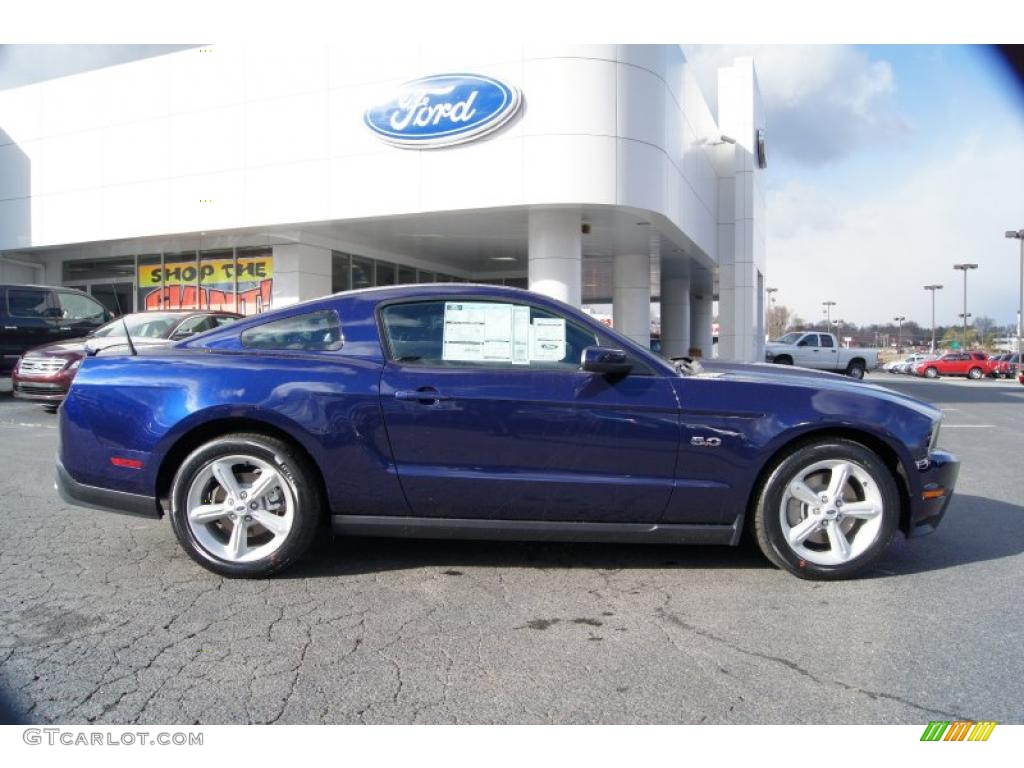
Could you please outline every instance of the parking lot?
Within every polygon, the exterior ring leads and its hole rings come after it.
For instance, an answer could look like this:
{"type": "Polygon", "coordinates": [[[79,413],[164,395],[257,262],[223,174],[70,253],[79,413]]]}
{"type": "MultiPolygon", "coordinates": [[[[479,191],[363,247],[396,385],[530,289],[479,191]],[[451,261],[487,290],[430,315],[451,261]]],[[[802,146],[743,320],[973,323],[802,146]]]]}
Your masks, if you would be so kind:
{"type": "Polygon", "coordinates": [[[105,723],[505,723],[925,723],[936,718],[1024,722],[1024,627],[1020,621],[1024,558],[1024,387],[1015,382],[927,380],[875,373],[868,379],[932,401],[947,411],[941,442],[964,462],[956,496],[937,534],[910,542],[898,537],[869,577],[842,583],[807,583],[775,570],[751,550],[722,548],[325,539],[310,559],[273,581],[225,580],[196,566],[177,546],[168,524],[66,507],[52,489],[57,417],[0,393],[0,681],[22,719],[38,722],[105,723]]]}

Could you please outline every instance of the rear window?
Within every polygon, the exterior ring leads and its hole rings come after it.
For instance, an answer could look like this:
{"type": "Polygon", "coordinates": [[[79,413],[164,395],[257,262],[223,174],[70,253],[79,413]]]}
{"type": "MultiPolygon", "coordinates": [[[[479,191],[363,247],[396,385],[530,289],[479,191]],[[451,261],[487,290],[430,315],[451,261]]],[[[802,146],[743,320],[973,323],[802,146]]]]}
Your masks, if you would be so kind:
{"type": "Polygon", "coordinates": [[[340,323],[337,313],[331,310],[325,310],[267,322],[243,331],[240,338],[243,346],[253,349],[307,351],[335,351],[341,349],[343,345],[340,323]]]}

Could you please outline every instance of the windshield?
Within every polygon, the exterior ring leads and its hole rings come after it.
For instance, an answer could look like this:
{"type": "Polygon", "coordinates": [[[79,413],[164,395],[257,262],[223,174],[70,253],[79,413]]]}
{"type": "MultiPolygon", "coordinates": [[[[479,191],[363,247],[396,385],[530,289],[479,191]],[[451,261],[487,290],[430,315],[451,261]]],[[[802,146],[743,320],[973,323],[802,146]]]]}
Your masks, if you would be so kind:
{"type": "Polygon", "coordinates": [[[776,341],[777,343],[788,344],[796,344],[799,339],[803,336],[803,332],[792,332],[787,334],[786,334],[776,341]]]}
{"type": "Polygon", "coordinates": [[[181,319],[181,315],[174,315],[155,313],[136,313],[119,318],[101,327],[94,332],[93,337],[125,337],[124,328],[126,324],[131,338],[167,338],[181,319]]]}

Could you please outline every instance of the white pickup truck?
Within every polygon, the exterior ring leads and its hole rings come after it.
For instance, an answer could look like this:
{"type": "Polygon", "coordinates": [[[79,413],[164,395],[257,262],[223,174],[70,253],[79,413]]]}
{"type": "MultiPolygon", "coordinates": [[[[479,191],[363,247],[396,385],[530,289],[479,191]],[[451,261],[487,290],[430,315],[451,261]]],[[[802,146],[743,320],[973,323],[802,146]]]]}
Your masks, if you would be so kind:
{"type": "Polygon", "coordinates": [[[866,371],[877,367],[879,350],[864,348],[844,348],[839,345],[835,336],[830,333],[810,332],[789,332],[776,341],[769,341],[766,346],[766,360],[772,363],[798,366],[847,374],[853,378],[862,379],[866,371]]]}

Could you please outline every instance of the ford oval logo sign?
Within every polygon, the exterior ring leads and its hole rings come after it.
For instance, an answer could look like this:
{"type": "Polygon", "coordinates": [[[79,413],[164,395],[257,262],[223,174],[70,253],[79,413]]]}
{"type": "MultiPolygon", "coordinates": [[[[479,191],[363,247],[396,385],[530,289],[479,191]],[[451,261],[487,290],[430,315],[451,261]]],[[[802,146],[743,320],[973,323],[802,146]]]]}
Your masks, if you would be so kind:
{"type": "Polygon", "coordinates": [[[474,74],[443,74],[423,78],[403,84],[392,99],[366,110],[364,117],[366,124],[385,141],[394,145],[409,148],[450,146],[478,138],[497,129],[509,120],[519,108],[521,100],[519,89],[490,77],[474,74]]]}

